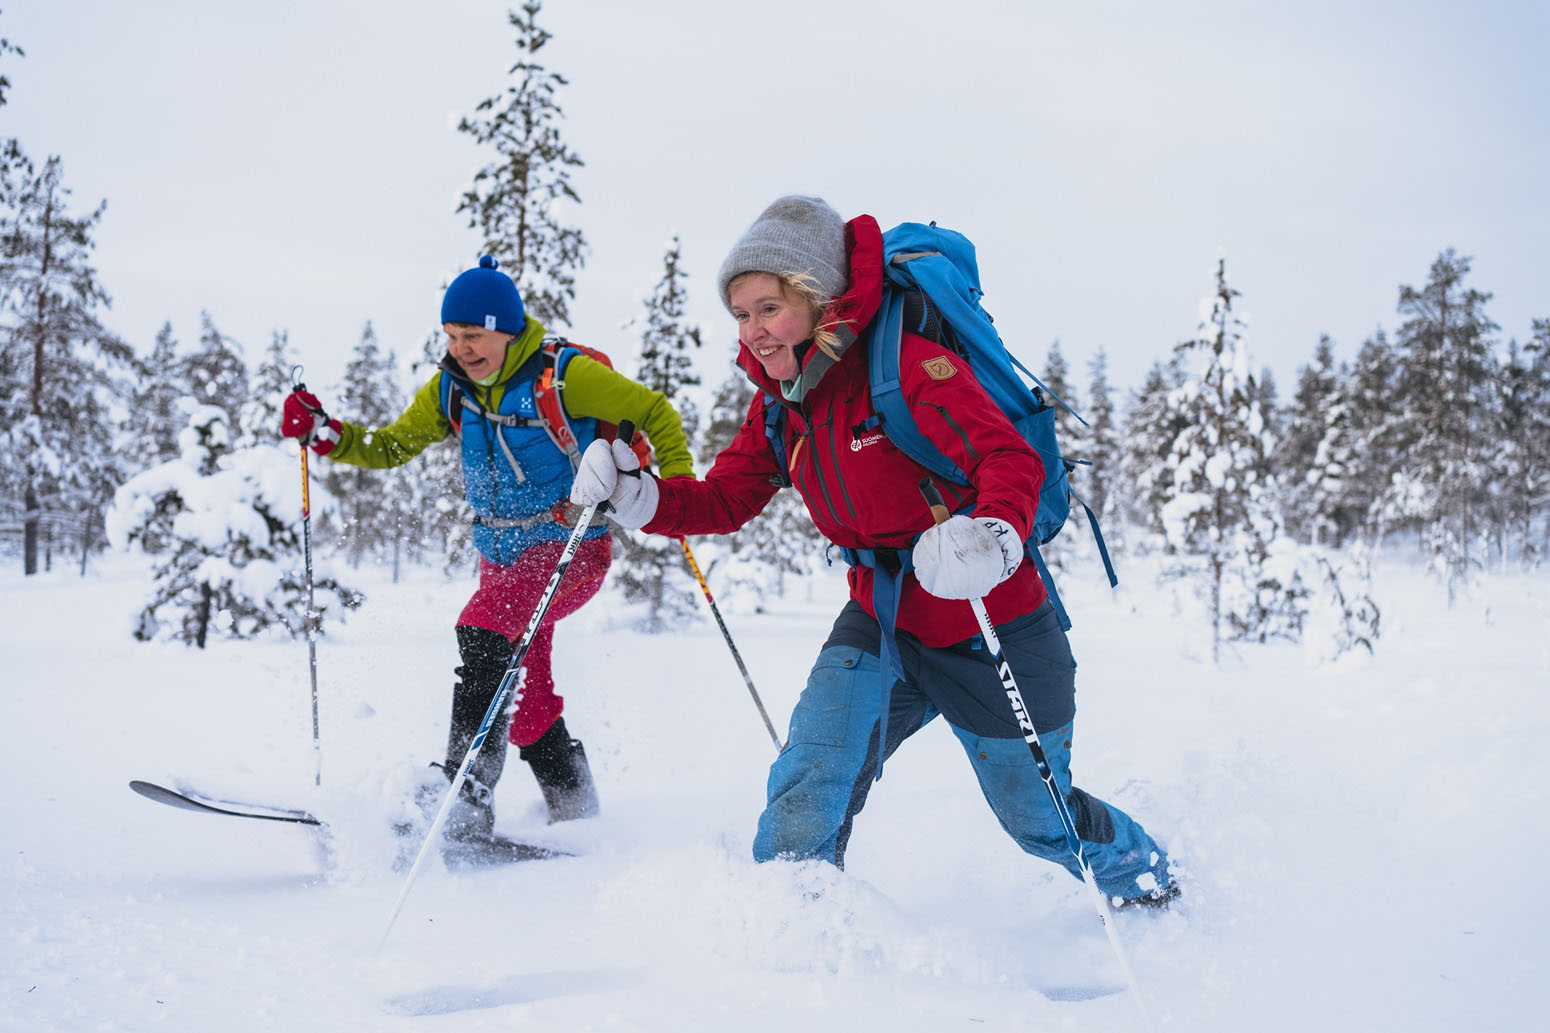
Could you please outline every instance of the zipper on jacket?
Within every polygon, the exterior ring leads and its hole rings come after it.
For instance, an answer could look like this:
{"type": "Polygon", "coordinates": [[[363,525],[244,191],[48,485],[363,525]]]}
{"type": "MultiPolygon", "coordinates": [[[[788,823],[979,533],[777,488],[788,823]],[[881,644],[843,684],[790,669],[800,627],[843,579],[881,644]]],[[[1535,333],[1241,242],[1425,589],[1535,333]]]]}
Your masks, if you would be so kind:
{"type": "Polygon", "coordinates": [[[959,426],[945,407],[940,405],[928,403],[922,403],[936,412],[951,430],[957,434],[961,441],[968,457],[971,461],[978,459],[979,455],[965,431],[959,426]]]}
{"type": "Polygon", "coordinates": [[[840,496],[844,501],[851,518],[853,528],[858,518],[852,501],[846,488],[843,476],[840,471],[840,456],[838,444],[839,435],[835,430],[835,404],[832,398],[829,407],[828,434],[834,477],[840,496]]]}
{"type": "MultiPolygon", "coordinates": [[[[831,519],[838,525],[843,524],[836,509],[823,474],[816,447],[816,426],[805,399],[801,406],[805,429],[802,436],[806,438],[807,447],[805,451],[811,458],[813,475],[831,519]]],[[[830,418],[832,423],[832,410],[830,418]]]]}

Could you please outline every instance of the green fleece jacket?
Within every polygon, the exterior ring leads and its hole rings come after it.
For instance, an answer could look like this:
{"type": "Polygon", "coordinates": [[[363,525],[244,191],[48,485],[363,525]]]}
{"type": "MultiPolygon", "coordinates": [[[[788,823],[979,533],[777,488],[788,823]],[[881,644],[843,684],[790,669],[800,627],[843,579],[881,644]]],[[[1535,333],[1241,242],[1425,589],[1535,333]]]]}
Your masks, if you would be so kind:
{"type": "MultiPolygon", "coordinates": [[[[573,418],[595,418],[615,424],[629,419],[646,434],[654,452],[660,477],[693,476],[692,459],[678,413],[661,392],[651,390],[583,354],[567,363],[561,399],[565,411],[573,418]]],[[[440,370],[418,390],[406,411],[390,426],[373,429],[343,422],[339,443],[328,457],[351,465],[379,469],[401,465],[454,432],[441,406],[441,380],[446,374],[440,370]]],[[[494,413],[511,378],[540,347],[546,330],[529,315],[524,332],[510,342],[500,373],[489,387],[474,387],[474,400],[494,413]]]]}

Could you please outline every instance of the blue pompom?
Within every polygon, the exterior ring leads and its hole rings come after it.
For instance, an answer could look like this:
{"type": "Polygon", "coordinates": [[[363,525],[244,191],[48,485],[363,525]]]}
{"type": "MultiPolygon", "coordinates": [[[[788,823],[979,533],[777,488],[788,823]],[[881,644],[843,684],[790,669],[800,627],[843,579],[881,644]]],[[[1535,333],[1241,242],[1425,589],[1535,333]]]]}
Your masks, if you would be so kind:
{"type": "Polygon", "coordinates": [[[479,261],[480,268],[491,269],[495,269],[498,265],[497,259],[490,255],[483,255],[479,261]]]}

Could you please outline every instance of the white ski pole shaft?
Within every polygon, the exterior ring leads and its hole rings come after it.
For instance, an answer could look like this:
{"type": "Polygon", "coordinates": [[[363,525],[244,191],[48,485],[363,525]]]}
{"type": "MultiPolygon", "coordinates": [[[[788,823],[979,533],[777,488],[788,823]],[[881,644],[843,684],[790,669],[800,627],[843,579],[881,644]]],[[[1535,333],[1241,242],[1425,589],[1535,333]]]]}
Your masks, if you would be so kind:
{"type": "Polygon", "coordinates": [[[385,943],[407,898],[410,889],[432,847],[436,842],[472,766],[497,717],[504,713],[507,698],[516,682],[526,653],[541,624],[559,583],[576,552],[598,506],[593,504],[582,512],[557,565],[529,622],[521,642],[495,694],[476,734],[446,793],[413,863],[377,944],[379,948],[385,943]]]}
{"type": "MultiPolygon", "coordinates": [[[[1099,887],[1076,830],[1070,810],[1060,792],[1008,661],[1003,656],[1000,642],[981,597],[968,600],[974,613],[1018,723],[1046,789],[1063,826],[1068,845],[1079,865],[1092,902],[1110,942],[1146,1029],[1151,1031],[1155,1029],[1117,930],[1106,897],[1099,887]]],[[[950,513],[934,483],[923,477],[919,485],[937,524],[949,519],[950,513]]]]}
{"type": "MultiPolygon", "coordinates": [[[[379,949],[384,945],[407,898],[410,889],[432,847],[438,840],[442,828],[476,758],[498,715],[504,714],[506,699],[517,680],[525,655],[537,633],[558,586],[592,522],[593,516],[604,503],[595,503],[582,511],[528,624],[526,630],[463,760],[446,793],[413,863],[377,944],[379,949]]],[[[620,421],[617,434],[627,442],[633,437],[634,427],[629,421],[620,421]]],[[[504,726],[499,734],[507,733],[504,726]]]]}

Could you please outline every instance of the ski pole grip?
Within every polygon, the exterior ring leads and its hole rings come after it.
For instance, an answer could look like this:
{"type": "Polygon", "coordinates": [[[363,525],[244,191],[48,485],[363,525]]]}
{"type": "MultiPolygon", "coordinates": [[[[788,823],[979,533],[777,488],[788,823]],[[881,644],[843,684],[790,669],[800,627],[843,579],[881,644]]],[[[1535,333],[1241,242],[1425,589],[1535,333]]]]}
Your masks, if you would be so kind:
{"type": "Polygon", "coordinates": [[[930,509],[935,523],[940,524],[948,520],[951,514],[938,489],[929,477],[923,477],[919,483],[919,489],[930,509]]]}
{"type": "MultiPolygon", "coordinates": [[[[635,427],[632,421],[627,419],[620,421],[617,425],[617,440],[623,441],[627,445],[632,445],[635,434],[635,427]]],[[[642,472],[638,466],[636,469],[618,471],[624,475],[639,478],[642,472]]]]}

